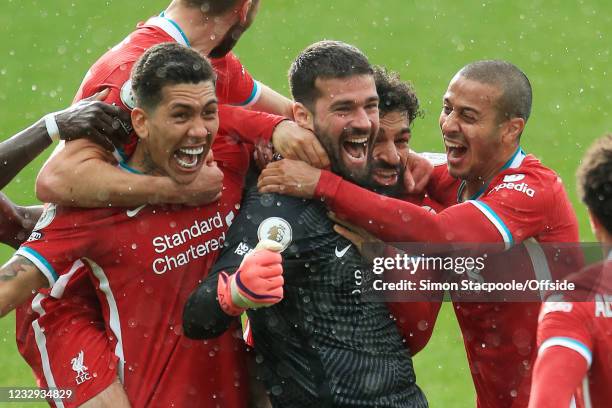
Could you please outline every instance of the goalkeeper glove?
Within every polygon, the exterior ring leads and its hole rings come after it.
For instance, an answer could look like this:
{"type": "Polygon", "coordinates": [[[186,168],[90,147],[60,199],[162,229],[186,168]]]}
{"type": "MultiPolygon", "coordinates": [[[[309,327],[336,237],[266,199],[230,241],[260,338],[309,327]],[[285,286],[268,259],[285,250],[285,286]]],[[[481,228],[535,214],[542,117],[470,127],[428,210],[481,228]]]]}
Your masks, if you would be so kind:
{"type": "Polygon", "coordinates": [[[218,283],[217,292],[220,306],[226,314],[237,316],[247,309],[272,306],[283,299],[283,281],[282,257],[280,253],[283,245],[271,240],[261,240],[252,253],[248,254],[243,260],[236,273],[230,276],[225,272],[221,272],[218,283]]]}

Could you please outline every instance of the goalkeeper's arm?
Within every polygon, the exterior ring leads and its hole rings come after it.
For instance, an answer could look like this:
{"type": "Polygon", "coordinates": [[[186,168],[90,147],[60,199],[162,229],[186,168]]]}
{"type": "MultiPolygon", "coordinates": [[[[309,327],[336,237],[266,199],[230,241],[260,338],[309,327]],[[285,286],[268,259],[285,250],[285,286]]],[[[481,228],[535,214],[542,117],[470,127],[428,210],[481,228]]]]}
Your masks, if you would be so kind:
{"type": "Polygon", "coordinates": [[[249,308],[256,308],[270,306],[279,302],[283,297],[282,257],[279,252],[280,244],[270,241],[263,241],[258,244],[255,251],[245,257],[235,273],[230,275],[226,271],[212,272],[195,290],[190,296],[185,305],[183,315],[183,327],[185,335],[190,338],[199,339],[205,339],[217,337],[228,329],[233,319],[249,308]]]}

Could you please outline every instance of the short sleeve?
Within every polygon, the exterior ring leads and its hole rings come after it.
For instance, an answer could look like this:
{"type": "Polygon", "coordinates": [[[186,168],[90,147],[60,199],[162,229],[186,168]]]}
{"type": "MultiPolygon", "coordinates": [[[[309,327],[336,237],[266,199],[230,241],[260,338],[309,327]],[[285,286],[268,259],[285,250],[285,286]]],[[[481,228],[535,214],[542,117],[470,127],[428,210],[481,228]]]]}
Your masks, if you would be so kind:
{"type": "Polygon", "coordinates": [[[594,308],[593,302],[547,302],[543,304],[540,314],[540,320],[537,337],[539,353],[541,353],[548,348],[555,346],[561,346],[571,349],[575,351],[585,358],[589,367],[592,361],[592,354],[593,340],[588,328],[587,323],[589,320],[589,308],[594,308]]]}
{"type": "Polygon", "coordinates": [[[217,96],[221,104],[229,104],[247,107],[256,103],[261,93],[261,86],[252,77],[236,56],[230,52],[225,57],[218,59],[214,59],[211,61],[217,75],[217,82],[216,86],[217,92],[217,96]]]}
{"type": "Polygon", "coordinates": [[[73,264],[81,258],[88,255],[92,240],[91,234],[86,233],[87,228],[80,223],[75,215],[76,211],[72,210],[63,211],[54,204],[46,204],[42,215],[29,238],[18,250],[16,254],[24,257],[34,263],[47,279],[51,288],[62,274],[69,270],[73,264]]]}

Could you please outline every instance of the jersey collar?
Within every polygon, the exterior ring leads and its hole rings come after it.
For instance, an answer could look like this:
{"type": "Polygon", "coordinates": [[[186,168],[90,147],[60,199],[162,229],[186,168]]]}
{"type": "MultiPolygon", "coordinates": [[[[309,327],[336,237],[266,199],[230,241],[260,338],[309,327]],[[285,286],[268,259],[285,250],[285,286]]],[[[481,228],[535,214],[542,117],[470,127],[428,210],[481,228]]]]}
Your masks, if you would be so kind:
{"type": "Polygon", "coordinates": [[[187,37],[184,32],[178,24],[173,20],[169,18],[165,17],[165,12],[162,12],[159,16],[153,17],[149,19],[145,24],[155,26],[161,29],[173,38],[177,42],[190,48],[190,43],[187,37]]]}
{"type": "MultiPolygon", "coordinates": [[[[526,154],[520,146],[518,148],[512,156],[504,165],[500,170],[498,174],[507,169],[512,168],[519,168],[526,156],[526,154]]],[[[482,196],[488,188],[490,184],[494,177],[493,177],[480,189],[467,200],[476,200],[482,196]]],[[[457,203],[462,203],[461,198],[465,189],[467,184],[465,180],[463,180],[460,185],[457,192],[457,203]]]]}

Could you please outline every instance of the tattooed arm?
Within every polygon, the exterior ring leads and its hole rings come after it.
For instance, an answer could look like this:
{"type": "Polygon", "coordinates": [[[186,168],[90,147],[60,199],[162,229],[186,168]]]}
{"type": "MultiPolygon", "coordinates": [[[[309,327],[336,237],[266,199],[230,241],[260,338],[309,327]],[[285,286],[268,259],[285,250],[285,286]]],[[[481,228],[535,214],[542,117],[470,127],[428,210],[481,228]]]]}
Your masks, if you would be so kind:
{"type": "Polygon", "coordinates": [[[40,270],[29,260],[19,255],[14,255],[7,263],[0,268],[0,317],[4,316],[27,300],[31,296],[33,292],[48,285],[48,281],[40,270]]]}

